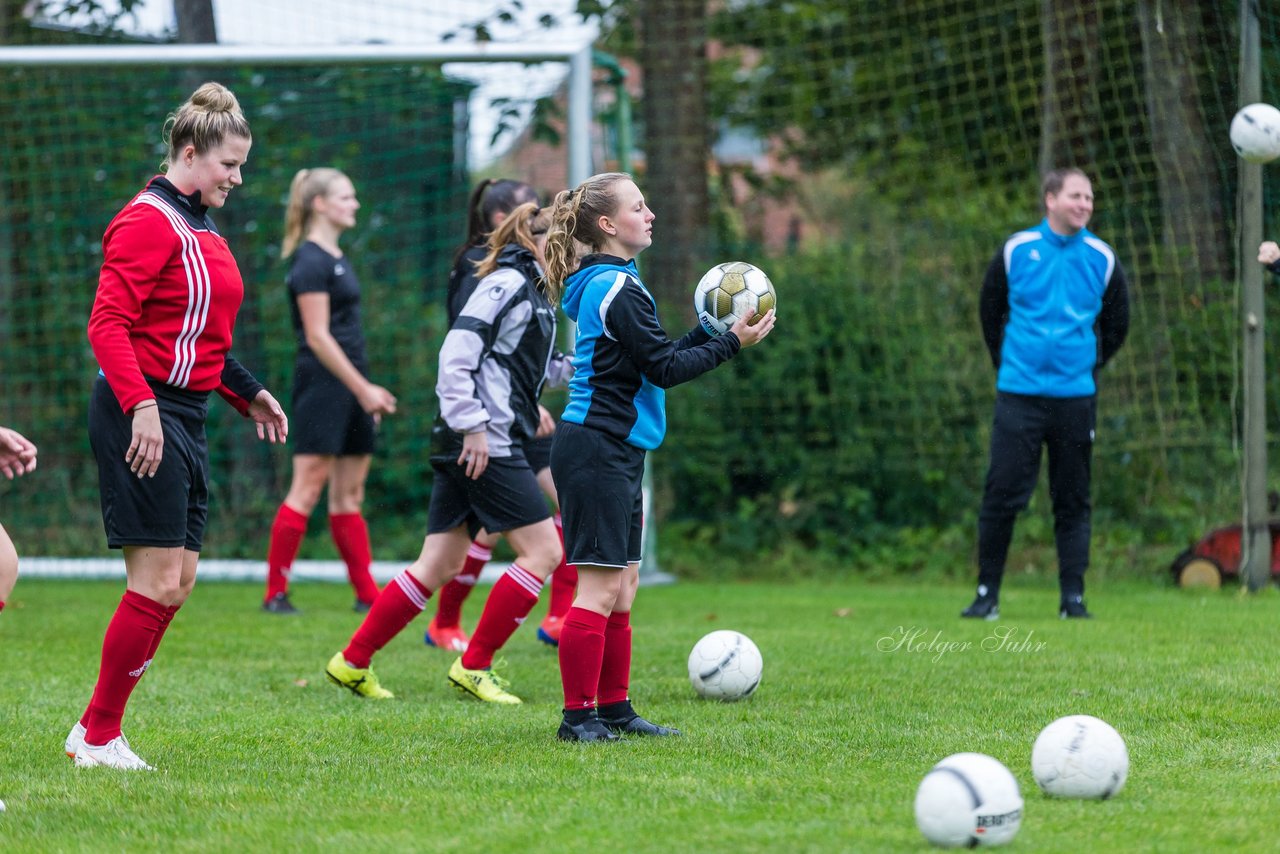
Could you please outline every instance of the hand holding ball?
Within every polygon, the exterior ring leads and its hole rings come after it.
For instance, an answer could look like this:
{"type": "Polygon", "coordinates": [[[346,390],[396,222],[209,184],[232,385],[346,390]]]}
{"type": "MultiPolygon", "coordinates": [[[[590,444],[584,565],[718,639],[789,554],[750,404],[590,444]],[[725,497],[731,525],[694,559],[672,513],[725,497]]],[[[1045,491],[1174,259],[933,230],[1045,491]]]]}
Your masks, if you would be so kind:
{"type": "MultiPolygon", "coordinates": [[[[701,325],[711,336],[723,334],[744,318],[751,324],[756,324],[763,316],[776,307],[776,292],[767,275],[757,267],[744,262],[725,262],[714,267],[705,274],[695,288],[694,307],[701,325]]],[[[762,330],[763,334],[751,341],[743,340],[744,347],[767,335],[768,330],[762,330]]]]}

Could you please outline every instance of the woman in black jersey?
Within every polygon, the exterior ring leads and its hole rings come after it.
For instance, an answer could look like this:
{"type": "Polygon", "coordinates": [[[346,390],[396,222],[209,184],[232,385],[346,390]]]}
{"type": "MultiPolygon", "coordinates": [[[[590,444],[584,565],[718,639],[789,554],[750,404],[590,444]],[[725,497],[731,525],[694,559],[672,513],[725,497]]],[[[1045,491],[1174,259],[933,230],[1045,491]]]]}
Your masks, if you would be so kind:
{"type": "Polygon", "coordinates": [[[364,489],[374,448],[376,427],[382,415],[396,412],[396,397],[387,389],[370,381],[360,317],[361,288],[349,261],[339,246],[339,236],[355,225],[359,204],[351,179],[335,168],[301,169],[292,181],[281,256],[293,259],[287,280],[297,344],[292,406],[294,450],[291,487],[275,516],[268,553],[268,581],[262,610],[277,614],[297,614],[288,597],[289,573],[305,533],[309,516],[327,485],[330,530],[356,593],[356,611],[366,611],[379,592],[370,572],[371,553],[368,530],[362,511],[364,489]]]}

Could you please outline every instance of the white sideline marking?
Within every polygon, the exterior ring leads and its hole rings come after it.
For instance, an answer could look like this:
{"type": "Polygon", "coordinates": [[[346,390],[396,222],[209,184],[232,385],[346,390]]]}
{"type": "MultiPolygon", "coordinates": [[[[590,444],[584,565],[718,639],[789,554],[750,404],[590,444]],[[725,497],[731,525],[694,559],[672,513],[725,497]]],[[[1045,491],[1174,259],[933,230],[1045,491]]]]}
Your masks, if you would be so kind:
{"type": "MultiPolygon", "coordinates": [[[[20,557],[19,578],[125,579],[124,560],[120,557],[80,558],[20,557]]],[[[199,580],[252,581],[266,582],[266,562],[261,560],[209,559],[199,561],[197,576],[199,580]]],[[[294,563],[290,577],[291,581],[303,580],[348,583],[346,566],[342,561],[299,560],[294,563]]],[[[385,561],[374,561],[371,565],[371,572],[378,584],[385,584],[407,567],[411,561],[385,561]]],[[[481,583],[493,583],[505,572],[509,564],[505,562],[489,562],[481,575],[481,583]]]]}
{"type": "MultiPolygon", "coordinates": [[[[125,579],[125,570],[123,557],[74,558],[52,557],[20,557],[19,578],[108,579],[125,579]]],[[[254,581],[266,583],[266,562],[260,560],[208,559],[198,562],[198,579],[205,581],[254,581]]],[[[292,582],[302,580],[348,584],[346,565],[341,561],[297,560],[289,577],[292,582]]],[[[384,585],[406,568],[412,561],[374,561],[371,565],[371,573],[380,585],[384,585]]],[[[485,567],[478,581],[482,584],[493,584],[508,570],[509,562],[490,562],[485,567]]],[[[642,565],[640,586],[661,585],[674,582],[675,578],[664,572],[645,572],[642,565]]]]}

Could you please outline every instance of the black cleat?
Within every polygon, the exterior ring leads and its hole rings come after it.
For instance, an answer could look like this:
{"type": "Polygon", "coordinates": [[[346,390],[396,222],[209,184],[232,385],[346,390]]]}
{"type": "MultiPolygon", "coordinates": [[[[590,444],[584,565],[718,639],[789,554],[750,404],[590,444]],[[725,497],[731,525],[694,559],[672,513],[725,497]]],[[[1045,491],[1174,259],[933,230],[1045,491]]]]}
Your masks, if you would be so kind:
{"type": "Polygon", "coordinates": [[[368,613],[372,606],[372,603],[357,599],[356,598],[352,610],[356,613],[368,613]]]}
{"type": "Polygon", "coordinates": [[[287,593],[282,592],[275,595],[262,603],[262,610],[265,612],[280,615],[297,615],[301,613],[289,600],[287,593]]]}
{"type": "Polygon", "coordinates": [[[680,731],[673,728],[657,725],[641,717],[636,713],[629,700],[600,707],[597,712],[600,721],[608,730],[619,735],[668,736],[680,736],[680,731]]]}
{"type": "Polygon", "coordinates": [[[657,725],[637,715],[625,719],[612,719],[600,718],[601,723],[610,731],[619,735],[668,736],[680,736],[682,731],[673,728],[657,725]]]}
{"type": "Polygon", "coordinates": [[[1059,617],[1062,619],[1090,619],[1094,617],[1087,609],[1081,596],[1077,596],[1070,599],[1064,600],[1060,603],[1059,617]]]}
{"type": "Polygon", "coordinates": [[[606,727],[594,713],[579,723],[572,723],[568,720],[563,720],[557,733],[557,738],[563,741],[580,742],[613,741],[619,740],[619,736],[615,734],[606,727]]]}
{"type": "Polygon", "coordinates": [[[971,618],[992,621],[999,619],[998,599],[994,597],[978,595],[972,604],[962,611],[961,616],[965,618],[971,618]]]}

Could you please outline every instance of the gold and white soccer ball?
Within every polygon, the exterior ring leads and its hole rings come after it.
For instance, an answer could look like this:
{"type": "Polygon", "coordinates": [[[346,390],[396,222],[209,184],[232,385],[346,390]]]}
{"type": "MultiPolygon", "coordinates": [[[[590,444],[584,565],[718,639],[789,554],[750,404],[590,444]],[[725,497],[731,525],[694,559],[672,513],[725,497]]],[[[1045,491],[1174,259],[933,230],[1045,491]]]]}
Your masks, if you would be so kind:
{"type": "Polygon", "coordinates": [[[776,306],[776,291],[764,271],[748,263],[735,261],[718,264],[705,273],[695,288],[694,305],[700,323],[710,335],[724,334],[739,318],[746,316],[754,321],[776,306]]]}

